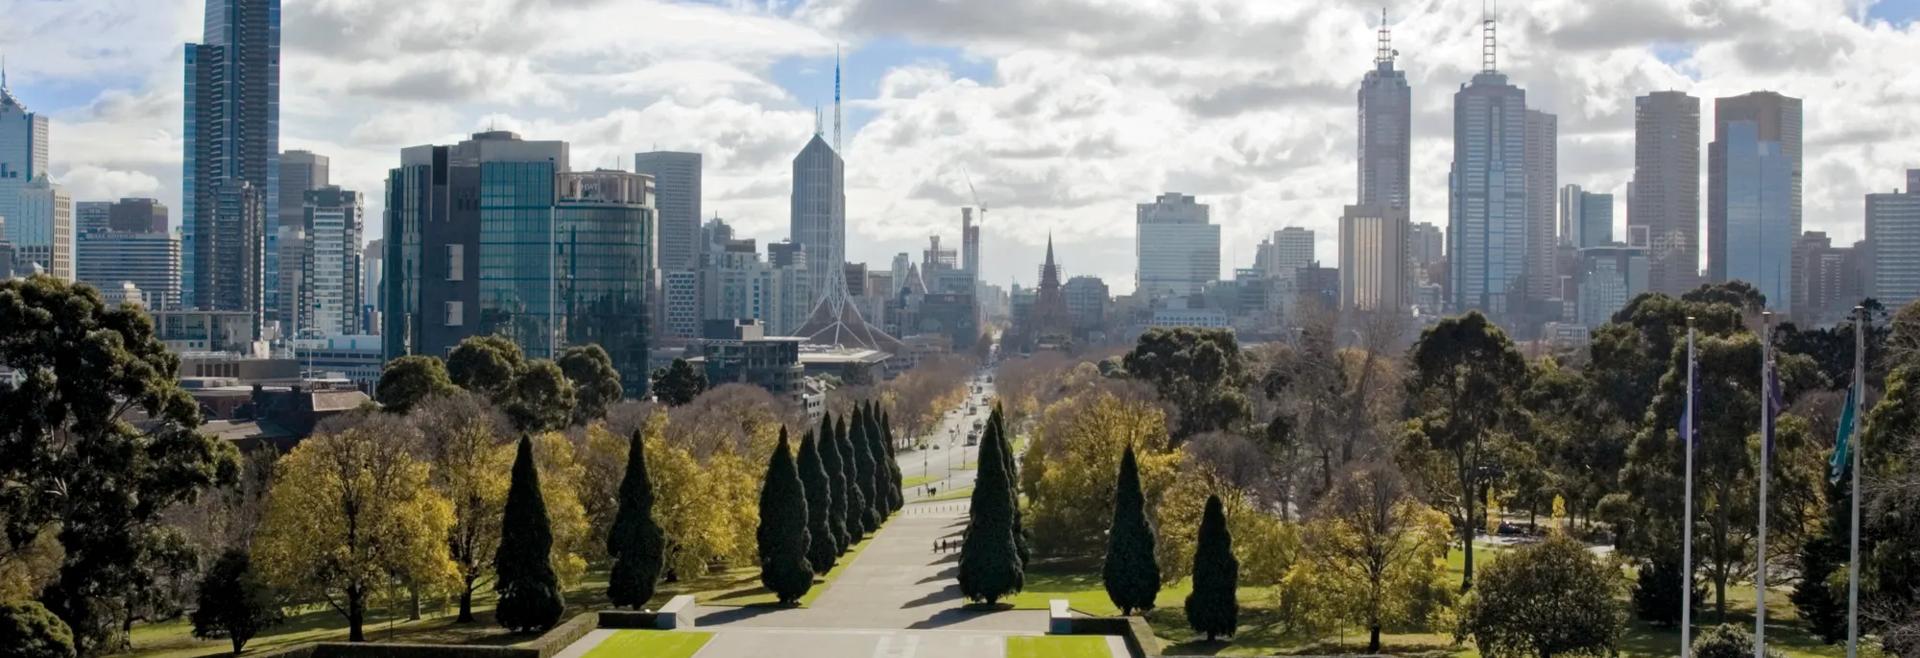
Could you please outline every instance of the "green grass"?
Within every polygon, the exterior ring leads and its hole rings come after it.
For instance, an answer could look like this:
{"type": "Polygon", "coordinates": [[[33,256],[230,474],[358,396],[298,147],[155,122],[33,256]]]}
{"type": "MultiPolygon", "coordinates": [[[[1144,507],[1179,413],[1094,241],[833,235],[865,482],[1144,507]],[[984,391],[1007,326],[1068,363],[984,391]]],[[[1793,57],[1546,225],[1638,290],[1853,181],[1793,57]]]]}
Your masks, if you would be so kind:
{"type": "Polygon", "coordinates": [[[902,478],[901,489],[907,489],[923,485],[936,480],[929,475],[918,475],[916,476],[902,478]]]}
{"type": "Polygon", "coordinates": [[[1111,654],[1105,636],[1017,636],[1007,638],[1006,658],[1109,658],[1111,654]]]}
{"type": "Polygon", "coordinates": [[[973,484],[955,489],[951,489],[932,497],[924,498],[915,500],[914,502],[935,502],[955,500],[970,498],[974,488],[973,484]]]}
{"type": "MultiPolygon", "coordinates": [[[[701,605],[725,606],[772,606],[778,603],[778,597],[759,582],[758,568],[742,567],[728,570],[725,585],[701,591],[680,591],[675,594],[691,593],[701,605]]],[[[848,552],[837,560],[834,567],[824,576],[816,576],[814,586],[800,599],[800,607],[808,607],[836,579],[871,542],[873,536],[869,535],[866,539],[849,548],[848,552]]],[[[654,606],[663,604],[666,600],[656,595],[654,606]]]]}
{"type": "Polygon", "coordinates": [[[689,658],[701,649],[712,637],[712,633],[683,631],[623,630],[617,632],[590,651],[585,654],[585,658],[689,658]]]}

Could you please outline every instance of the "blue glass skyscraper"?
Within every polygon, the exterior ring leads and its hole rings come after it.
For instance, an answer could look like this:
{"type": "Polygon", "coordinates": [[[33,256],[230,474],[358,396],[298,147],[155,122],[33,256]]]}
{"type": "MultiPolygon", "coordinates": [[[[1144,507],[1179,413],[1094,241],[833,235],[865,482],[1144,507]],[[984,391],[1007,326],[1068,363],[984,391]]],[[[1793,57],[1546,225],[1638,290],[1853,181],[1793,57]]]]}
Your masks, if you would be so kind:
{"type": "Polygon", "coordinates": [[[1756,287],[1775,311],[1791,312],[1792,244],[1801,235],[1801,100],[1772,92],[1757,92],[1715,100],[1714,140],[1709,146],[1709,188],[1708,249],[1710,281],[1744,281],[1756,287]]]}
{"type": "Polygon", "coordinates": [[[1498,318],[1519,310],[1526,275],[1528,199],[1526,167],[1528,121],[1525,92],[1509,83],[1507,77],[1495,70],[1492,47],[1492,21],[1486,21],[1487,44],[1482,71],[1454,96],[1454,158],[1449,177],[1450,191],[1448,247],[1451,305],[1455,312],[1480,310],[1498,318]]]}
{"type": "Polygon", "coordinates": [[[183,303],[201,309],[253,312],[255,337],[260,337],[268,310],[276,308],[277,282],[279,68],[281,0],[207,0],[203,43],[185,45],[182,284],[183,303]]]}

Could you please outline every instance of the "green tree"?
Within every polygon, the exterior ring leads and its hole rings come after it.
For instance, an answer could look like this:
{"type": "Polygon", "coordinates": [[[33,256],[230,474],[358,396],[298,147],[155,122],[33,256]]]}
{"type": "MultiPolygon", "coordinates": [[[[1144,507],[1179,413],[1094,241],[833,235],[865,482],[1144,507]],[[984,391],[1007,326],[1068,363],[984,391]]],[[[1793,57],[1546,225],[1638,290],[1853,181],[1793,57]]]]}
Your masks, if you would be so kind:
{"type": "Polygon", "coordinates": [[[872,441],[868,434],[868,426],[863,419],[863,415],[856,406],[850,422],[846,417],[841,418],[852,446],[855,484],[860,491],[861,508],[857,510],[862,529],[870,533],[878,532],[881,520],[876,509],[882,505],[876,485],[878,461],[872,451],[872,441]]]}
{"type": "Polygon", "coordinates": [[[1024,566],[1018,558],[1013,536],[1012,484],[998,453],[999,446],[994,442],[981,442],[975,489],[971,494],[968,526],[963,540],[957,580],[962,595],[971,600],[995,604],[1003,597],[1021,590],[1024,585],[1024,566]]]}
{"type": "Polygon", "coordinates": [[[521,633],[543,631],[557,625],[566,607],[552,562],[553,536],[534,458],[532,438],[523,436],[519,442],[503,514],[500,545],[495,555],[494,565],[496,576],[495,591],[498,597],[495,619],[502,627],[521,633]]]}
{"type": "Polygon", "coordinates": [[[238,469],[234,450],[227,444],[195,432],[201,421],[196,402],[177,385],[179,359],[159,341],[149,318],[138,307],[106,305],[94,288],[43,275],[0,282],[0,363],[17,383],[0,388],[0,513],[0,573],[55,541],[61,550],[53,583],[40,591],[40,601],[66,623],[81,654],[92,655],[111,649],[128,616],[127,603],[141,597],[144,586],[142,558],[153,554],[151,542],[165,536],[152,530],[160,513],[172,505],[193,501],[201,491],[233,481],[238,469]]]}
{"type": "Polygon", "coordinates": [[[1821,530],[1803,544],[1799,556],[1800,576],[1790,597],[1801,621],[1809,631],[1831,645],[1846,638],[1846,576],[1843,567],[1848,558],[1848,544],[1850,536],[1850,478],[1843,478],[1827,485],[1828,512],[1821,530]]]}
{"type": "MultiPolygon", "coordinates": [[[[1682,618],[1682,595],[1680,583],[1683,578],[1682,550],[1676,537],[1670,548],[1653,552],[1651,556],[1641,560],[1637,568],[1637,576],[1631,592],[1630,602],[1636,618],[1658,627],[1669,628],[1677,626],[1682,618]]],[[[1706,594],[1696,574],[1691,580],[1693,586],[1687,595],[1693,608],[1699,608],[1706,594]]]]}
{"type": "Polygon", "coordinates": [[[453,384],[469,391],[486,396],[497,404],[506,405],[512,398],[512,386],[527,364],[521,348],[513,341],[500,334],[468,336],[449,352],[446,363],[447,372],[453,384]]]}
{"type": "Polygon", "coordinates": [[[1012,486],[1010,492],[1012,500],[1014,537],[1018,556],[1023,564],[1031,562],[1031,544],[1020,503],[1020,479],[1018,465],[1010,438],[1005,426],[1004,416],[996,402],[987,422],[987,432],[989,439],[998,442],[1002,460],[1012,486]]]}
{"type": "Polygon", "coordinates": [[[506,420],[482,395],[455,389],[452,393],[438,396],[415,405],[407,420],[420,437],[418,453],[431,465],[431,485],[452,506],[453,522],[449,532],[449,554],[459,573],[459,622],[474,622],[472,602],[480,580],[491,574],[493,553],[500,539],[501,509],[505,501],[513,455],[506,420]]]}
{"type": "Polygon", "coordinates": [[[584,426],[595,420],[605,418],[609,407],[623,397],[623,390],[619,372],[615,369],[607,352],[597,344],[571,346],[564,349],[556,362],[566,379],[573,383],[576,391],[576,404],[572,421],[573,425],[584,426]]]}
{"type": "Polygon", "coordinates": [[[1452,604],[1453,594],[1445,583],[1445,565],[1449,530],[1447,516],[1409,496],[1403,479],[1388,466],[1367,466],[1351,472],[1321,499],[1305,529],[1303,557],[1282,580],[1282,605],[1306,611],[1301,618],[1358,621],[1369,633],[1368,653],[1380,653],[1380,633],[1389,626],[1424,626],[1433,622],[1452,604]]]}
{"type": "Polygon", "coordinates": [[[1153,532],[1149,525],[1140,480],[1139,470],[1133,447],[1128,445],[1120,463],[1114,497],[1113,517],[1108,534],[1109,543],[1103,566],[1103,583],[1112,603],[1125,615],[1150,611],[1154,606],[1161,585],[1160,570],[1155,556],[1153,532]]]}
{"type": "Polygon", "coordinates": [[[1151,328],[1141,335],[1135,347],[1123,359],[1124,370],[1129,376],[1152,384],[1162,399],[1180,411],[1172,439],[1176,444],[1196,434],[1227,429],[1234,423],[1250,418],[1250,402],[1241,392],[1247,376],[1242,355],[1233,332],[1223,329],[1184,328],[1151,328]]]}
{"type": "Polygon", "coordinates": [[[861,406],[861,411],[857,416],[861,424],[868,442],[868,449],[874,460],[873,483],[875,498],[873,505],[876,521],[883,522],[890,516],[893,509],[893,459],[883,436],[875,408],[870,402],[861,406]]]}
{"type": "Polygon", "coordinates": [[[848,435],[844,414],[837,421],[828,414],[823,414],[823,431],[834,437],[841,462],[841,475],[845,481],[844,514],[841,519],[849,537],[849,545],[860,542],[869,531],[878,529],[867,526],[863,510],[870,508],[860,483],[860,454],[848,435]]]}
{"type": "Polygon", "coordinates": [[[801,441],[797,466],[806,495],[809,538],[808,558],[814,573],[825,574],[834,566],[839,552],[829,520],[831,505],[828,477],[822,462],[820,443],[810,431],[801,441]]]}
{"type": "Polygon", "coordinates": [[[208,570],[199,584],[197,605],[190,617],[194,637],[206,639],[226,638],[231,641],[234,655],[239,655],[247,642],[260,632],[281,622],[284,616],[274,591],[264,583],[252,569],[250,556],[243,550],[229,549],[220,556],[208,570]]]}
{"type": "Polygon", "coordinates": [[[654,371],[651,375],[651,388],[657,400],[668,406],[680,406],[692,401],[708,388],[708,381],[703,373],[694,369],[686,360],[677,358],[669,366],[654,371]]]}
{"type": "Polygon", "coordinates": [[[1407,393],[1413,431],[1407,445],[1414,454],[1428,453],[1408,460],[1436,463],[1434,470],[1444,474],[1442,482],[1428,488],[1435,507],[1444,506],[1452,517],[1464,552],[1462,591],[1472,588],[1474,574],[1473,536],[1480,525],[1480,505],[1499,467],[1493,435],[1514,413],[1516,389],[1526,381],[1527,364],[1503,332],[1478,311],[1443,320],[1425,331],[1411,351],[1407,393]]]}
{"type": "Polygon", "coordinates": [[[836,556],[845,554],[854,539],[850,536],[846,520],[848,499],[847,482],[839,442],[834,438],[830,420],[823,415],[822,423],[814,438],[828,488],[828,504],[825,512],[829,530],[827,537],[831,541],[836,556]]]}
{"type": "MultiPolygon", "coordinates": [[[[884,443],[888,446],[889,466],[891,473],[891,482],[894,488],[892,506],[895,512],[899,511],[905,504],[902,472],[897,459],[898,444],[895,438],[890,412],[882,410],[880,414],[880,421],[882,429],[884,443]]],[[[1017,475],[1012,480],[1018,481],[1017,475]]]]}
{"type": "Polygon", "coordinates": [[[444,364],[438,357],[422,355],[407,355],[386,362],[377,386],[377,401],[389,412],[403,414],[410,412],[415,405],[426,399],[458,390],[451,380],[444,364]]]}
{"type": "Polygon", "coordinates": [[[1544,658],[1562,655],[1613,656],[1625,621],[1625,612],[1616,597],[1620,589],[1619,571],[1591,554],[1580,542],[1560,533],[1543,542],[1522,547],[1488,566],[1460,615],[1459,635],[1472,637],[1481,654],[1490,658],[1533,656],[1544,658]]]}
{"type": "Polygon", "coordinates": [[[756,533],[761,583],[774,593],[782,605],[795,605],[812,586],[813,571],[809,561],[810,536],[808,498],[783,427],[778,444],[770,458],[759,501],[759,525],[756,533]]]}
{"type": "Polygon", "coordinates": [[[72,658],[75,654],[74,638],[72,632],[64,622],[37,601],[20,601],[16,602],[0,602],[0,638],[6,638],[0,645],[0,658],[72,658]]]}
{"type": "Polygon", "coordinates": [[[1756,314],[1766,309],[1767,300],[1764,295],[1748,282],[1737,280],[1717,283],[1705,283],[1694,290],[1683,294],[1681,298],[1683,302],[1698,304],[1724,304],[1735,308],[1744,313],[1756,314]]]}
{"type": "Polygon", "coordinates": [[[1193,588],[1185,601],[1185,612],[1189,625],[1197,632],[1206,634],[1209,643],[1221,635],[1232,637],[1237,626],[1238,608],[1236,596],[1240,564],[1233,551],[1232,541],[1221,500],[1216,494],[1208,498],[1199,530],[1192,571],[1193,588]]]}
{"type": "Polygon", "coordinates": [[[572,419],[577,402],[576,389],[555,363],[547,360],[537,360],[527,364],[512,384],[508,394],[511,400],[506,405],[506,413],[517,429],[523,432],[540,432],[564,429],[572,419]]]}
{"type": "MultiPolygon", "coordinates": [[[[1755,655],[1753,637],[1744,627],[1726,624],[1709,628],[1694,639],[1691,655],[1700,658],[1748,658],[1755,655]]],[[[1778,656],[1776,652],[1767,650],[1769,656],[1778,656]]]]}
{"type": "Polygon", "coordinates": [[[654,488],[647,466],[645,444],[642,432],[636,428],[631,438],[626,469],[619,488],[619,508],[607,540],[607,550],[613,561],[609,582],[609,602],[618,607],[641,608],[652,598],[662,570],[665,548],[665,537],[653,514],[655,501],[654,488]]]}

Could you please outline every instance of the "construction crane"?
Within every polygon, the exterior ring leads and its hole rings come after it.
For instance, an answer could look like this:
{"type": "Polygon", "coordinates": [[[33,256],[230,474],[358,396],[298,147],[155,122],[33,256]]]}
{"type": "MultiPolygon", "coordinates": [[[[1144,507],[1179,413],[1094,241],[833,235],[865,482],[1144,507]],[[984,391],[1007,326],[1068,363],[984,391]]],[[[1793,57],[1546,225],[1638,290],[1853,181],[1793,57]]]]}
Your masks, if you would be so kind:
{"type": "Polygon", "coordinates": [[[963,175],[968,186],[970,194],[975,204],[979,209],[980,213],[980,223],[984,224],[986,214],[988,209],[986,205],[982,203],[973,184],[968,170],[963,167],[963,175]]]}

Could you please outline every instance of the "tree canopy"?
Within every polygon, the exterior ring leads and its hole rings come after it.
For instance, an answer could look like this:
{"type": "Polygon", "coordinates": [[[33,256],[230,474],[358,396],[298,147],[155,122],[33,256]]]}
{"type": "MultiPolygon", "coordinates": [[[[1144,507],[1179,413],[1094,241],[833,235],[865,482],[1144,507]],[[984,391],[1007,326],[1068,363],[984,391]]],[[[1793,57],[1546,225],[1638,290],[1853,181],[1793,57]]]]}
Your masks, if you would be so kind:
{"type": "Polygon", "coordinates": [[[683,359],[676,358],[669,366],[654,371],[651,376],[651,390],[660,402],[669,406],[679,406],[692,401],[708,388],[708,382],[704,374],[693,368],[691,364],[683,359]]]}
{"type": "Polygon", "coordinates": [[[1543,542],[1522,547],[1503,556],[1484,570],[1479,583],[1460,614],[1460,635],[1472,637],[1481,654],[1490,658],[1531,656],[1541,658],[1564,655],[1613,656],[1625,623],[1625,612],[1617,597],[1621,589],[1620,570],[1590,553],[1582,543],[1558,533],[1543,542]]]}
{"type": "Polygon", "coordinates": [[[1247,374],[1234,333],[1228,330],[1184,328],[1151,328],[1141,335],[1135,348],[1124,357],[1123,365],[1129,376],[1151,383],[1163,399],[1180,411],[1172,437],[1176,443],[1201,432],[1224,429],[1249,417],[1249,402],[1240,390],[1247,374]]]}

